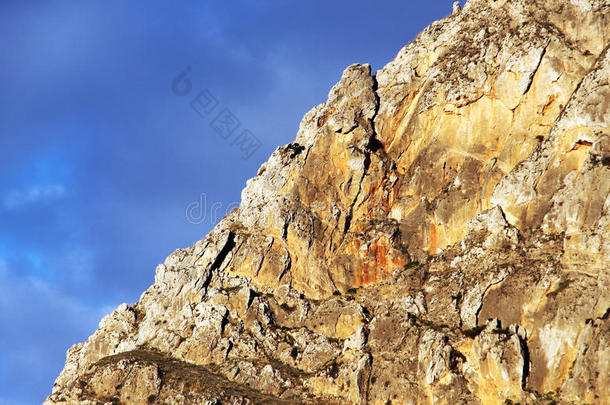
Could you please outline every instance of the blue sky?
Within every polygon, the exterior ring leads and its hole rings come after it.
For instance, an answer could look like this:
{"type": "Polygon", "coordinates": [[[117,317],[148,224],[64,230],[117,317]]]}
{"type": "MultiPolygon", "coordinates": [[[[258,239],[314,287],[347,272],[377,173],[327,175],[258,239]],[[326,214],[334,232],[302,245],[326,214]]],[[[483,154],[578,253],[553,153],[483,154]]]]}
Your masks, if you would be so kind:
{"type": "Polygon", "coordinates": [[[426,25],[452,12],[450,0],[368,2],[364,1],[229,1],[141,2],[112,1],[4,1],[0,2],[0,285],[0,405],[40,403],[49,391],[65,360],[65,350],[94,332],[101,317],[122,302],[133,303],[153,281],[155,266],[176,248],[188,246],[204,236],[225,211],[239,200],[240,191],[276,147],[293,141],[302,115],[325,98],[345,67],[352,63],[370,63],[375,71],[385,64],[426,25]],[[219,136],[209,124],[226,107],[241,124],[227,140],[219,136]],[[219,104],[206,116],[199,116],[190,106],[191,100],[206,88],[219,104]],[[261,143],[247,160],[233,141],[246,128],[261,143]],[[188,66],[192,91],[184,97],[172,92],[172,81],[188,66]],[[188,218],[187,207],[196,208],[188,218]],[[203,194],[205,208],[199,214],[203,194]]]}

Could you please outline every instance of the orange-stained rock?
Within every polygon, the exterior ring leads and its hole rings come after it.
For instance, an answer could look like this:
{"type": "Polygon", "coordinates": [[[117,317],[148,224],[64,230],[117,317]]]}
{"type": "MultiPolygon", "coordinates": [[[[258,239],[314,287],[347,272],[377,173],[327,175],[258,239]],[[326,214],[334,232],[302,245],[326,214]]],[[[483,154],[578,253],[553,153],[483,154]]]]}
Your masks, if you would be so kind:
{"type": "Polygon", "coordinates": [[[610,397],[610,30],[610,6],[606,0],[468,0],[462,10],[456,3],[450,16],[432,24],[380,71],[372,73],[369,65],[350,65],[330,92],[327,101],[305,114],[294,143],[278,148],[243,190],[241,205],[221,221],[208,236],[191,247],[175,251],[157,269],[154,283],[133,306],[123,305],[103,319],[98,330],[86,341],[69,349],[66,365],[46,403],[154,402],[187,404],[214,401],[285,403],[431,404],[478,403],[586,403],[607,404],[610,397]]]}

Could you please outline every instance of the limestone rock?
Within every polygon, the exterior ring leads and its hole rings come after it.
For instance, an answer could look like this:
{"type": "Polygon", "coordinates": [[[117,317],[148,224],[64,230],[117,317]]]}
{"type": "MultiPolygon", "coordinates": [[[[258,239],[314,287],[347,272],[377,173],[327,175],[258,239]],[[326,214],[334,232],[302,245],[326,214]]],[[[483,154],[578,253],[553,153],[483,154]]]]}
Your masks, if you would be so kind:
{"type": "Polygon", "coordinates": [[[446,18],[431,25],[376,74],[368,65],[349,65],[325,101],[304,115],[294,142],[277,149],[243,190],[241,204],[196,245],[175,251],[156,270],[155,282],[134,305],[122,305],[104,319],[88,341],[74,345],[46,403],[169,403],[352,403],[356,404],[483,403],[607,403],[610,396],[608,334],[610,302],[610,4],[604,0],[469,0],[446,18]]]}

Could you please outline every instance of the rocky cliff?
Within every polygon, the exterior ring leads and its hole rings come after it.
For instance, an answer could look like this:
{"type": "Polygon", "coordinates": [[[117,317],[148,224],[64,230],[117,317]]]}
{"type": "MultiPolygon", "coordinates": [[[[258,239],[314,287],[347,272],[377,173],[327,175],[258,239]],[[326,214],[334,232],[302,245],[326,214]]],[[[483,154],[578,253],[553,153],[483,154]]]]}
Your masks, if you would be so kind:
{"type": "Polygon", "coordinates": [[[500,403],[610,403],[610,3],[606,0],[469,0],[462,9],[456,4],[452,15],[431,25],[375,75],[369,65],[349,65],[325,102],[305,114],[294,142],[276,150],[242,192],[241,206],[222,220],[209,235],[189,248],[176,250],[156,270],[155,282],[135,305],[122,305],[103,319],[91,338],[69,349],[66,364],[46,403],[165,403],[169,404],[318,403],[341,404],[500,403]]]}

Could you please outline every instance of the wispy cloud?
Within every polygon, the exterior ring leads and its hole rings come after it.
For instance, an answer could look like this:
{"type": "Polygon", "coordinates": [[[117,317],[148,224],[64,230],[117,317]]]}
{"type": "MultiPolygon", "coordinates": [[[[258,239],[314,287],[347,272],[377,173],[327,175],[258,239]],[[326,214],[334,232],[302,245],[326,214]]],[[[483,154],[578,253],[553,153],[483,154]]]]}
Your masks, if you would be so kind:
{"type": "Polygon", "coordinates": [[[3,202],[4,208],[10,210],[18,208],[22,206],[51,200],[55,200],[62,197],[65,193],[65,189],[63,185],[55,184],[49,185],[37,185],[21,190],[12,190],[5,195],[3,202]]]}
{"type": "Polygon", "coordinates": [[[265,2],[250,0],[236,7],[232,2],[190,2],[179,7],[169,2],[154,0],[143,7],[135,2],[62,2],[0,2],[0,47],[6,56],[0,66],[0,151],[0,263],[0,346],[6,348],[0,357],[0,405],[41,403],[65,362],[65,349],[92,334],[100,318],[122,301],[134,301],[153,279],[154,267],[170,251],[200,238],[239,196],[246,178],[257,172],[261,160],[278,145],[292,141],[303,113],[324,99],[346,65],[359,61],[379,67],[432,19],[451,12],[447,0],[423,2],[390,1],[385,7],[396,11],[390,15],[384,8],[370,8],[369,18],[361,19],[367,1],[331,2],[265,2]],[[209,124],[226,105],[263,142],[262,150],[247,161],[222,152],[226,146],[209,124]],[[176,101],[168,90],[168,80],[188,63],[193,65],[193,95],[210,85],[221,103],[204,124],[188,105],[176,101]],[[208,202],[222,202],[220,209],[212,203],[189,211],[191,221],[205,220],[200,227],[185,221],[185,204],[197,198],[193,193],[208,192],[208,202]]]}
{"type": "MultiPolygon", "coordinates": [[[[48,395],[65,359],[65,351],[73,344],[84,339],[93,332],[105,311],[116,306],[106,305],[95,306],[84,303],[81,299],[64,293],[53,284],[33,276],[22,277],[8,271],[0,274],[0,322],[4,326],[0,332],[0,342],[11,349],[6,352],[0,367],[0,405],[12,405],[41,402],[44,395],[48,395]],[[40,367],[40,364],[52,364],[52,367],[40,367]],[[40,388],[33,392],[29,389],[33,386],[40,388]]],[[[8,265],[0,260],[0,269],[8,265]]]]}
{"type": "Polygon", "coordinates": [[[9,399],[0,397],[0,405],[24,405],[27,403],[26,401],[22,401],[16,402],[9,399]]]}

